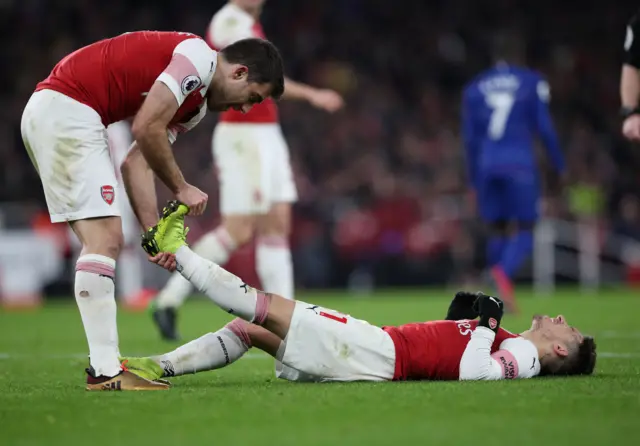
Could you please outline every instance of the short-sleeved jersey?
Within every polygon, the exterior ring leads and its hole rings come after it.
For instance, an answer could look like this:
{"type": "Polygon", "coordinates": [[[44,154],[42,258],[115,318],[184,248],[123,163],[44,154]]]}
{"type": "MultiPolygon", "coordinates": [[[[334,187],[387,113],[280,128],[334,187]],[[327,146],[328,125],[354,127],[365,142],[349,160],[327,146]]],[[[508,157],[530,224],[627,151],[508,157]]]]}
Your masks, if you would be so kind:
{"type": "Polygon", "coordinates": [[[174,95],[179,106],[169,129],[169,139],[173,142],[178,133],[189,130],[199,122],[206,112],[205,95],[215,72],[218,55],[200,38],[190,33],[141,31],[128,33],[91,44],[72,53],[58,63],[47,78],[36,86],[36,90],[49,89],[57,91],[93,108],[100,116],[105,126],[132,117],[137,113],[154,82],[159,81],[165,84],[174,95]]]}
{"type": "Polygon", "coordinates": [[[640,69],[640,42],[638,41],[640,38],[640,12],[639,12],[631,18],[627,25],[624,45],[625,57],[625,63],[634,67],[640,69]]]}
{"type": "MultiPolygon", "coordinates": [[[[214,15],[208,28],[206,36],[207,41],[212,48],[219,50],[239,40],[247,38],[257,38],[266,39],[261,24],[254,19],[251,15],[233,3],[229,2],[214,15]]],[[[260,103],[254,105],[247,114],[234,110],[229,110],[220,114],[219,120],[223,122],[252,123],[274,123],[278,121],[278,113],[276,105],[272,98],[267,98],[260,103]]]]}
{"type": "Polygon", "coordinates": [[[462,132],[466,150],[470,180],[476,188],[483,174],[519,170],[536,173],[538,168],[534,148],[534,142],[537,136],[541,137],[552,161],[558,171],[563,171],[565,163],[552,122],[549,110],[550,89],[548,84],[538,72],[516,66],[501,63],[481,73],[464,87],[462,109],[462,132]]]}
{"type": "MultiPolygon", "coordinates": [[[[460,362],[473,332],[478,325],[478,321],[466,320],[452,321],[443,320],[420,323],[413,323],[395,327],[382,327],[392,338],[396,351],[396,360],[394,380],[458,380],[460,376],[460,362]]],[[[503,378],[521,378],[534,376],[539,373],[539,364],[536,365],[537,351],[532,343],[500,327],[491,348],[492,358],[500,363],[503,378]]]]}

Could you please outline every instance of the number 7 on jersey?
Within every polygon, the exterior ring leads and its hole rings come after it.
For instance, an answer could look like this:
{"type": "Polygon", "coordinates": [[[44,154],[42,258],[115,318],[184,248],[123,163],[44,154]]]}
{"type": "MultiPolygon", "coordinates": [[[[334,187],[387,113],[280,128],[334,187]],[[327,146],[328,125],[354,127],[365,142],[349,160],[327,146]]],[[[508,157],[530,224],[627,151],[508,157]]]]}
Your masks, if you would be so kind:
{"type": "Polygon", "coordinates": [[[493,140],[499,140],[503,136],[507,121],[515,101],[513,93],[509,92],[490,92],[485,95],[485,100],[488,107],[492,109],[488,130],[488,136],[493,140]]]}

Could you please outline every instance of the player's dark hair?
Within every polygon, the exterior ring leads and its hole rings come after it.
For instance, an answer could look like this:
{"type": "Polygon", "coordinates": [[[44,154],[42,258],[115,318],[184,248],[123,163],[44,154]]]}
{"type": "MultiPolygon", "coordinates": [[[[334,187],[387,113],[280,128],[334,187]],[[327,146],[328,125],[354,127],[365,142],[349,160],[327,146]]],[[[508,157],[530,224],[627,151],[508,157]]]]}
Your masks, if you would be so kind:
{"type": "Polygon", "coordinates": [[[271,97],[278,100],[282,95],[284,91],[284,74],[283,61],[277,48],[270,42],[264,39],[252,38],[246,38],[238,41],[225,47],[221,52],[227,62],[234,64],[240,64],[246,66],[248,70],[248,81],[263,84],[272,84],[272,88],[271,97]]]}
{"type": "Polygon", "coordinates": [[[582,342],[566,357],[560,362],[552,366],[544,367],[541,371],[541,375],[553,375],[557,376],[580,375],[590,375],[594,372],[597,357],[596,350],[596,344],[594,338],[590,336],[585,336],[582,342]]]}

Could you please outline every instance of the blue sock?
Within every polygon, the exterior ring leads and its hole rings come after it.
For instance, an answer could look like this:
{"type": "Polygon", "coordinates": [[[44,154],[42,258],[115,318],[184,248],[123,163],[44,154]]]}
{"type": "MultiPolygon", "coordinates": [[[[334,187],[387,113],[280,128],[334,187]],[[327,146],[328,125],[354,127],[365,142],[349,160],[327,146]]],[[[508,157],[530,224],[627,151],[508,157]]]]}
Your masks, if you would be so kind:
{"type": "Polygon", "coordinates": [[[498,263],[501,259],[508,241],[508,239],[504,236],[491,236],[487,242],[486,249],[486,261],[488,267],[492,267],[498,263]]]}
{"type": "Polygon", "coordinates": [[[519,269],[525,260],[529,258],[533,250],[533,232],[530,230],[523,230],[517,232],[508,242],[505,248],[501,259],[499,265],[510,279],[512,279],[519,269]]]}

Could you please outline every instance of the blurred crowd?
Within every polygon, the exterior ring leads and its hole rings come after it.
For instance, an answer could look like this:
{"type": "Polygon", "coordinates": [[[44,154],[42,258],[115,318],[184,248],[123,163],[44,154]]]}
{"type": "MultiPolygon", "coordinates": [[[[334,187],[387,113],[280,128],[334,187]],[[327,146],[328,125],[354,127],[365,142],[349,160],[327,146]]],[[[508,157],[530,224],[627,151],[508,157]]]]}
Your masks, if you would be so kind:
{"type": "MultiPolygon", "coordinates": [[[[490,40],[497,30],[508,30],[513,38],[526,40],[528,65],[545,74],[552,88],[552,112],[570,171],[563,188],[548,172],[543,155],[540,161],[546,177],[543,213],[563,218],[596,217],[602,226],[640,240],[639,153],[620,138],[618,85],[625,25],[635,6],[616,7],[616,2],[581,1],[578,12],[573,2],[541,0],[397,0],[327,0],[321,1],[267,0],[262,18],[267,36],[281,49],[289,76],[315,85],[336,89],[346,97],[347,109],[329,116],[302,103],[281,103],[282,125],[290,146],[300,198],[296,209],[292,242],[297,278],[301,286],[370,286],[372,274],[378,285],[418,284],[471,279],[483,268],[483,229],[476,219],[473,196],[468,189],[459,130],[459,104],[462,84],[490,64],[490,40]]],[[[22,109],[34,87],[64,55],[88,43],[124,32],[144,29],[189,31],[202,35],[222,1],[82,0],[0,0],[3,69],[0,73],[0,202],[44,203],[39,181],[23,148],[19,128],[22,109]]],[[[212,167],[210,140],[215,116],[211,116],[176,143],[175,152],[187,178],[210,193],[209,215],[192,222],[196,235],[217,222],[216,180],[212,167]]]]}

